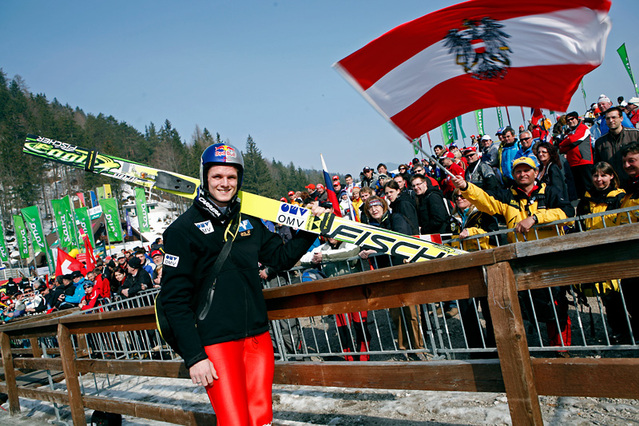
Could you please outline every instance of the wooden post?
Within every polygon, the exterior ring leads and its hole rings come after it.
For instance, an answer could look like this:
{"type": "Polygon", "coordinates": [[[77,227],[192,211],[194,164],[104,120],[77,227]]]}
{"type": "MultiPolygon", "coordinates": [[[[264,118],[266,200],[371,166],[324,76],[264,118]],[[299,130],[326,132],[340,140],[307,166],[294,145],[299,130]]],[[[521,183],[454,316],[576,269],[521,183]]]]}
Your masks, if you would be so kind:
{"type": "Polygon", "coordinates": [[[3,366],[7,388],[8,399],[9,403],[9,410],[11,415],[15,415],[20,412],[20,408],[17,385],[13,359],[11,352],[10,341],[10,336],[5,333],[0,333],[0,347],[2,354],[2,358],[3,366]]]}
{"type": "Polygon", "coordinates": [[[506,390],[511,417],[513,424],[543,425],[543,421],[528,346],[519,303],[514,273],[508,263],[504,262],[485,267],[489,303],[504,384],[506,390]]]}
{"type": "Polygon", "coordinates": [[[62,364],[66,382],[69,399],[69,404],[71,411],[74,426],[86,425],[86,421],[80,385],[77,371],[75,363],[75,356],[71,339],[71,334],[68,328],[63,324],[58,324],[58,330],[57,337],[59,345],[62,364]]]}
{"type": "Polygon", "coordinates": [[[42,357],[43,353],[41,348],[40,347],[38,342],[38,338],[34,337],[35,338],[29,338],[30,344],[31,344],[32,354],[34,358],[38,358],[42,357]]]}

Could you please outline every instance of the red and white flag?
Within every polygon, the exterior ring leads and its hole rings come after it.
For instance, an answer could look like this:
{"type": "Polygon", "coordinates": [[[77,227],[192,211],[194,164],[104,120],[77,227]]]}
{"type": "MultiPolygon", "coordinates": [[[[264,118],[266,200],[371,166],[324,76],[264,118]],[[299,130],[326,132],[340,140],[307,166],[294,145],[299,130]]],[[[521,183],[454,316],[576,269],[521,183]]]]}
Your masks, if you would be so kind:
{"type": "Polygon", "coordinates": [[[470,0],[432,13],[398,26],[335,64],[336,69],[387,119],[393,123],[409,140],[419,138],[425,133],[464,113],[479,109],[500,106],[524,106],[565,111],[583,76],[601,64],[604,58],[606,40],[611,28],[608,12],[611,4],[609,0],[538,0],[516,3],[493,0],[470,0]]]}
{"type": "Polygon", "coordinates": [[[80,271],[84,275],[86,275],[87,271],[84,265],[78,260],[72,257],[62,249],[58,248],[58,252],[56,264],[56,268],[55,272],[57,276],[70,274],[75,271],[80,271]]]}

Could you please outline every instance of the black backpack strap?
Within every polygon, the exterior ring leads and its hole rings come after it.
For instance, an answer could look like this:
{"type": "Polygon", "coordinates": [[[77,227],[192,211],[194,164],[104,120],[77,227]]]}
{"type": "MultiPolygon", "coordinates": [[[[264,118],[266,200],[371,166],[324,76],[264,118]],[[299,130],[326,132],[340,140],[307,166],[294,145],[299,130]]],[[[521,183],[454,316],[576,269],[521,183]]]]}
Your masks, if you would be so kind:
{"type": "Polygon", "coordinates": [[[206,291],[203,307],[200,303],[201,309],[199,306],[198,309],[197,316],[198,320],[203,320],[207,315],[212,305],[214,294],[217,277],[222,269],[223,265],[229,254],[242,217],[239,214],[237,220],[232,221],[227,229],[230,234],[215,262],[210,274],[213,278],[213,281],[206,291]]]}

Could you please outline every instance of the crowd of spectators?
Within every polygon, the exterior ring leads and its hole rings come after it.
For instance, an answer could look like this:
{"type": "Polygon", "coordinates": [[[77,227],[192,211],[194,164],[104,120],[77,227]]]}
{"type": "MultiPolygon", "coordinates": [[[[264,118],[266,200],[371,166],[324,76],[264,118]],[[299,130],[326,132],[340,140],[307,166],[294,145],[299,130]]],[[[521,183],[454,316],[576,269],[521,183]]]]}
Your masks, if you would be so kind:
{"type": "MultiPolygon", "coordinates": [[[[391,172],[383,162],[375,168],[363,167],[357,182],[351,174],[332,177],[332,184],[339,201],[339,215],[355,220],[410,235],[425,234],[452,234],[452,243],[466,250],[494,247],[498,244],[556,236],[575,231],[576,226],[532,227],[536,225],[574,217],[576,206],[580,214],[595,213],[639,204],[639,101],[637,96],[626,102],[619,98],[615,107],[607,96],[601,95],[585,114],[571,112],[557,118],[554,125],[547,118],[531,121],[516,130],[511,126],[498,129],[493,137],[489,134],[473,136],[469,147],[435,145],[431,159],[414,159],[391,172]],[[513,229],[504,242],[495,237],[475,237],[502,228],[513,229]]],[[[566,288],[557,287],[550,293],[542,290],[531,291],[531,298],[522,300],[524,315],[546,323],[550,345],[570,345],[571,338],[566,288]]],[[[289,192],[284,201],[300,205],[317,201],[331,207],[324,183],[307,185],[303,190],[289,192]]],[[[633,300],[639,291],[637,280],[621,280],[617,285],[602,286],[615,294],[606,295],[607,307],[620,313],[620,287],[627,300],[633,300]]],[[[408,329],[398,322],[398,333],[413,339],[410,345],[399,344],[418,348],[423,344],[410,325],[419,323],[419,311],[408,310],[402,321],[409,323],[408,329]]],[[[611,323],[613,340],[617,342],[629,341],[629,327],[620,319],[611,323]]],[[[448,318],[461,311],[462,322],[478,316],[465,302],[459,310],[453,303],[445,306],[448,318]]],[[[639,213],[604,216],[607,227],[639,220],[639,213]]],[[[627,307],[635,337],[639,337],[639,313],[630,303],[627,307]]],[[[592,221],[583,223],[586,229],[603,226],[601,220],[594,225],[592,221]]],[[[373,254],[372,250],[360,250],[359,256],[364,259],[373,254]]],[[[326,256],[327,245],[315,251],[326,256]]],[[[329,248],[340,250],[340,243],[335,241],[329,248]]]]}
{"type": "Polygon", "coordinates": [[[164,254],[160,238],[148,250],[141,246],[131,250],[122,249],[119,253],[95,260],[95,268],[89,270],[85,268],[47,279],[43,278],[25,278],[19,279],[9,278],[5,284],[0,287],[0,315],[3,322],[31,315],[75,308],[89,310],[104,304],[133,297],[145,290],[160,286],[164,254]]]}

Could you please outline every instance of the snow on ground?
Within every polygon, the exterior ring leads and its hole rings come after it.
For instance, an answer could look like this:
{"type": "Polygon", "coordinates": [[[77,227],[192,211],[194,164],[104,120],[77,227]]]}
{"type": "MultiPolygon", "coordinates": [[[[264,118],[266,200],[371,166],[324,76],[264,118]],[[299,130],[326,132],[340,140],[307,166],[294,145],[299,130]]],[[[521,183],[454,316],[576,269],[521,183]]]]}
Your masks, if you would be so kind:
{"type": "MultiPolygon", "coordinates": [[[[304,386],[284,386],[276,385],[273,392],[275,419],[274,425],[298,426],[307,425],[362,425],[381,426],[489,424],[500,425],[511,424],[506,395],[498,393],[479,393],[308,387],[304,386]]],[[[108,384],[104,376],[85,375],[82,381],[87,394],[96,394],[96,386],[101,390],[99,395],[158,404],[176,405],[201,411],[212,411],[203,387],[196,387],[189,380],[126,376],[111,376],[108,384]]],[[[545,424],[552,425],[584,425],[595,424],[620,425],[639,424],[639,400],[628,400],[604,398],[540,397],[545,424]]],[[[39,425],[50,424],[57,419],[52,404],[21,398],[21,414],[13,418],[5,411],[0,412],[0,425],[39,425]]],[[[167,423],[125,416],[123,425],[166,425],[167,423]]],[[[71,416],[67,406],[60,409],[61,421],[71,425],[71,416]]],[[[86,410],[88,423],[92,411],[86,410]]],[[[55,386],[59,389],[64,389],[64,383],[55,386]]]]}

